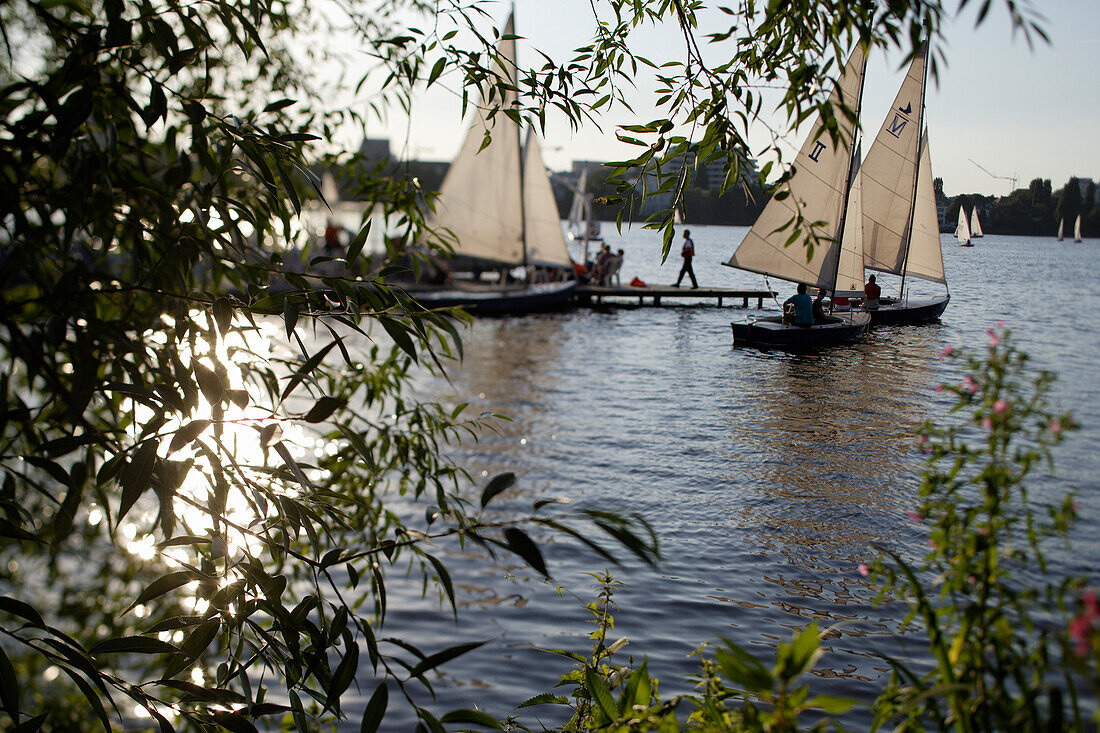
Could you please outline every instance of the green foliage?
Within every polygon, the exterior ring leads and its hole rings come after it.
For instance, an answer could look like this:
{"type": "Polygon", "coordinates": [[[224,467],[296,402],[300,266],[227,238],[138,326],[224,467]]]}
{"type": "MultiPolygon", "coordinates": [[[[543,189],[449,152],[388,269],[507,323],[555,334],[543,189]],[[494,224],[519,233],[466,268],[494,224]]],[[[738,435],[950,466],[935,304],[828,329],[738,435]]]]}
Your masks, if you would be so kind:
{"type": "MultiPolygon", "coordinates": [[[[963,367],[963,381],[942,388],[955,396],[960,422],[942,427],[926,421],[918,436],[929,456],[921,487],[922,504],[913,518],[929,528],[931,550],[913,566],[892,555],[894,563],[880,566],[883,594],[903,595],[927,636],[933,670],[923,675],[901,660],[890,660],[894,670],[889,686],[876,703],[876,723],[961,730],[1077,730],[1086,726],[1076,699],[1081,678],[1070,673],[1068,648],[1069,608],[1082,579],[1057,575],[1044,554],[1055,543],[1065,543],[1076,514],[1072,496],[1033,492],[1031,484],[1052,466],[1051,450],[1074,425],[1070,415],[1052,410],[1049,394],[1053,376],[1043,371],[1032,377],[1025,355],[1013,345],[1010,332],[989,330],[989,347],[982,356],[945,349],[945,356],[963,367]]],[[[1084,671],[1088,687],[1094,691],[1096,667],[1084,671]]]]}
{"type": "MultiPolygon", "coordinates": [[[[407,396],[412,368],[441,368],[462,353],[456,314],[425,311],[388,285],[389,262],[357,262],[369,221],[350,247],[345,275],[284,274],[278,263],[318,185],[305,164],[313,127],[329,124],[284,45],[318,19],[299,9],[263,0],[179,5],[90,0],[66,3],[24,2],[0,5],[4,49],[22,77],[6,71],[0,82],[4,134],[0,138],[0,351],[6,363],[0,393],[0,705],[12,729],[133,726],[250,729],[278,721],[303,731],[346,717],[345,696],[365,670],[395,688],[430,728],[452,723],[496,727],[479,714],[456,710],[437,719],[420,701],[432,694],[431,673],[477,645],[429,647],[384,636],[388,583],[410,581],[456,607],[454,584],[437,553],[449,540],[515,554],[542,575],[550,571],[523,524],[576,535],[607,560],[599,535],[651,562],[656,542],[644,521],[595,512],[569,514],[543,502],[515,521],[487,521],[486,506],[515,480],[493,480],[480,496],[466,472],[443,457],[443,446],[490,429],[494,420],[407,396]]],[[[422,238],[426,199],[405,181],[376,177],[363,187],[390,211],[400,209],[407,242],[422,238]]],[[[369,41],[383,60],[392,58],[388,16],[415,3],[395,3],[372,13],[369,41]]],[[[376,695],[366,722],[387,709],[376,695]]]]}
{"type": "MultiPolygon", "coordinates": [[[[521,703],[516,710],[542,706],[556,706],[569,711],[568,721],[554,729],[565,733],[588,730],[626,732],[695,730],[718,731],[798,731],[800,715],[813,710],[820,719],[812,728],[820,731],[828,727],[829,715],[842,714],[852,707],[851,701],[825,696],[811,696],[806,685],[800,681],[812,668],[821,655],[818,626],[811,624],[788,641],[778,644],[774,666],[769,668],[739,646],[725,640],[709,655],[710,645],[704,643],[694,654],[700,658],[701,671],[694,677],[697,693],[677,695],[662,701],[657,680],[649,675],[646,660],[635,666],[619,664],[611,659],[628,644],[625,637],[608,644],[609,636],[614,629],[613,594],[621,585],[606,572],[592,575],[598,582],[597,599],[585,606],[595,627],[590,636],[594,643],[589,657],[568,650],[547,650],[575,662],[575,666],[561,676],[556,688],[569,688],[568,697],[547,692],[521,703]]],[[[514,718],[507,722],[523,730],[531,730],[514,718]]]]}
{"type": "MultiPolygon", "coordinates": [[[[377,677],[361,728],[377,728],[394,702],[411,705],[425,729],[494,724],[473,710],[433,714],[421,700],[432,695],[431,673],[476,645],[429,647],[385,636],[388,584],[407,578],[456,607],[455,590],[437,549],[448,540],[516,555],[542,575],[551,571],[525,527],[557,531],[613,561],[600,536],[652,563],[657,541],[644,520],[591,510],[568,514],[543,501],[517,521],[490,522],[484,510],[512,481],[504,476],[480,488],[443,456],[446,444],[491,430],[493,419],[418,401],[407,394],[413,368],[441,369],[461,355],[460,316],[424,311],[389,284],[405,247],[434,238],[425,218],[432,200],[416,179],[376,165],[359,169],[354,185],[388,230],[386,255],[366,257],[367,219],[343,261],[321,255],[301,274],[283,272],[282,257],[298,240],[299,216],[321,193],[311,165],[340,125],[363,117],[332,108],[332,89],[309,72],[318,60],[307,36],[334,32],[323,15],[272,0],[155,3],[151,0],[19,0],[0,4],[0,37],[7,63],[0,76],[0,389],[0,705],[13,728],[32,730],[131,726],[248,730],[260,724],[308,731],[346,717],[345,697],[368,669],[377,677]]],[[[712,35],[730,61],[704,66],[695,38],[701,3],[609,1],[593,41],[565,64],[502,74],[480,5],[395,1],[340,5],[381,82],[368,104],[375,113],[410,108],[418,86],[459,78],[464,102],[484,97],[493,110],[542,125],[551,109],[582,125],[610,106],[623,106],[638,68],[658,69],[666,119],[622,128],[646,150],[615,171],[652,171],[661,159],[728,160],[731,183],[749,152],[744,139],[762,101],[753,83],[785,81],[784,108],[792,122],[824,108],[818,90],[835,70],[828,62],[859,36],[886,43],[916,42],[921,20],[936,30],[940,4],[915,0],[879,11],[862,2],[790,3],[782,14],[750,3],[732,15],[753,31],[712,35]],[[689,59],[669,66],[636,56],[628,45],[634,29],[670,18],[683,31],[689,59]],[[422,11],[433,15],[423,31],[407,24],[422,11]],[[504,109],[501,100],[517,87],[522,104],[504,109]]],[[[648,700],[645,672],[634,672],[617,702],[603,665],[612,645],[584,673],[583,715],[614,719],[648,700]]],[[[795,642],[779,676],[801,670],[806,645],[795,642]]],[[[686,172],[658,176],[658,190],[682,191],[686,172]]],[[[1032,26],[1012,2],[1006,4],[1026,33],[1032,26]]]]}

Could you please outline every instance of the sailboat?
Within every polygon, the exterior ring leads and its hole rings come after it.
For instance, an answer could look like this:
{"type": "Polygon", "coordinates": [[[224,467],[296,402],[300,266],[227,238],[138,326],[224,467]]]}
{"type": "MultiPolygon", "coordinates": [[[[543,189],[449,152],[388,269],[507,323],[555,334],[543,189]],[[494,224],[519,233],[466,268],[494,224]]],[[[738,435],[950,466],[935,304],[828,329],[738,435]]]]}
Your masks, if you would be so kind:
{"type": "Polygon", "coordinates": [[[971,235],[965,212],[964,207],[960,206],[958,223],[954,235],[959,242],[959,246],[966,247],[972,247],[974,246],[971,240],[971,235]]]}
{"type": "Polygon", "coordinates": [[[1057,232],[1057,241],[1063,241],[1064,237],[1063,236],[1063,232],[1064,220],[1060,219],[1057,232]]]}
{"type": "MultiPolygon", "coordinates": [[[[450,273],[448,284],[410,289],[413,297],[427,307],[464,306],[478,313],[520,312],[561,308],[569,302],[576,284],[550,181],[534,131],[529,129],[525,145],[521,145],[521,127],[503,112],[490,119],[488,112],[494,101],[482,100],[459,153],[444,177],[432,222],[436,229],[453,235],[454,257],[444,265],[450,273]],[[526,268],[526,280],[512,283],[509,273],[516,267],[526,268]],[[499,273],[494,283],[480,279],[485,272],[499,273]],[[482,149],[486,131],[490,133],[493,142],[482,149]],[[459,277],[462,272],[472,273],[472,278],[459,277]],[[539,282],[546,273],[550,282],[539,282]]],[[[497,47],[501,67],[515,89],[516,49],[513,18],[510,14],[497,47]]],[[[510,109],[516,101],[516,92],[508,90],[498,102],[501,109],[510,109]]]]}
{"type": "Polygon", "coordinates": [[[1082,242],[1081,227],[1081,217],[1079,213],[1075,221],[1074,230],[1074,242],[1078,243],[1082,242]]]}
{"type": "Polygon", "coordinates": [[[971,212],[970,223],[971,239],[982,238],[984,234],[980,224],[977,207],[974,207],[971,212]]]}
{"type": "MultiPolygon", "coordinates": [[[[862,293],[863,273],[862,242],[856,231],[861,217],[850,209],[858,208],[859,176],[853,173],[857,165],[856,126],[842,116],[837,115],[841,129],[836,141],[824,131],[824,121],[819,117],[794,161],[794,173],[787,183],[788,197],[773,196],[732,256],[728,266],[830,291],[835,298],[862,293]],[[801,215],[803,231],[790,246],[791,227],[801,215]],[[812,250],[801,245],[810,235],[816,240],[812,250]]],[[[734,344],[791,348],[809,348],[855,342],[866,334],[871,314],[851,310],[839,316],[830,316],[826,322],[809,326],[786,325],[781,317],[759,318],[732,324],[734,344]]],[[[861,44],[852,53],[829,99],[835,109],[841,104],[857,113],[861,104],[867,52],[861,44]]]]}
{"type": "MultiPolygon", "coordinates": [[[[936,297],[913,297],[906,291],[907,279],[915,278],[947,287],[941,248],[927,129],[923,129],[927,58],[927,43],[912,61],[889,113],[868,152],[861,170],[863,177],[863,265],[868,269],[901,276],[899,298],[881,297],[879,308],[871,311],[871,325],[919,324],[934,321],[942,314],[950,299],[950,293],[936,297]]],[[[966,228],[965,209],[960,207],[960,228],[966,228]]]]}
{"type": "Polygon", "coordinates": [[[569,215],[568,230],[570,238],[574,240],[602,241],[600,234],[600,222],[592,219],[592,194],[587,192],[587,171],[585,168],[579,177],[569,215]]]}

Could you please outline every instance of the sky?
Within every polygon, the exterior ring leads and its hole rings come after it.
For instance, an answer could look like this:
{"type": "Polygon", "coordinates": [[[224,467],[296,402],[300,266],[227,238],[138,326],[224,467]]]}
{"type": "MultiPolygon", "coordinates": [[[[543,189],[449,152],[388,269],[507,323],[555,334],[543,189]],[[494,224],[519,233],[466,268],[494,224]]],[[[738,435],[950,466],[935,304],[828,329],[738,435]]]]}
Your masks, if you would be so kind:
{"type": "MultiPolygon", "coordinates": [[[[1036,5],[1051,43],[1037,42],[1031,50],[1022,35],[1013,33],[1001,0],[993,0],[992,12],[979,27],[975,27],[977,1],[945,21],[942,49],[949,65],[934,82],[930,77],[926,102],[933,175],[944,179],[945,194],[976,193],[1001,196],[1011,192],[1013,178],[1017,187],[1026,187],[1033,178],[1049,178],[1057,191],[1072,176],[1100,179],[1100,0],[1044,0],[1036,5]]],[[[459,123],[460,100],[443,85],[417,98],[410,119],[396,114],[367,128],[369,137],[389,137],[392,151],[402,157],[427,160],[449,160],[458,152],[466,127],[459,123]]],[[[527,40],[520,42],[520,65],[538,62],[523,47],[537,47],[559,62],[588,41],[591,15],[588,0],[515,0],[516,32],[527,40]]],[[[633,119],[620,112],[605,119],[602,131],[594,128],[571,132],[563,119],[549,120],[544,142],[544,161],[552,170],[570,169],[573,160],[613,160],[632,155],[634,149],[614,139],[615,124],[655,118],[642,104],[633,119]]],[[[868,63],[862,119],[870,137],[878,130],[904,76],[899,52],[890,57],[874,53],[868,63]]],[[[672,27],[664,31],[648,30],[638,35],[638,54],[667,59],[677,48],[678,38],[672,27]]],[[[512,4],[504,2],[488,7],[502,25],[512,4]]],[[[793,153],[805,132],[787,134],[786,148],[793,153]]],[[[760,149],[768,139],[762,131],[755,145],[760,149]]],[[[782,115],[776,113],[770,122],[782,126],[782,115]]],[[[958,7],[955,0],[945,1],[948,8],[958,7]]]]}

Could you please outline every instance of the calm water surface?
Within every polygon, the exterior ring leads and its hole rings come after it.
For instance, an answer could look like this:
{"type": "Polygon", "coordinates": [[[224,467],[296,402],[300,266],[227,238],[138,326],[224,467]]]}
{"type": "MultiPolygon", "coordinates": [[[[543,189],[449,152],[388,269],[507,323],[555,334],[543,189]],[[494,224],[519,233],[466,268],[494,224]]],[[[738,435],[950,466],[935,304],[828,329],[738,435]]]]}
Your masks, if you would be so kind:
{"type": "MultiPolygon", "coordinates": [[[[915,504],[922,455],[916,450],[914,427],[926,418],[943,419],[950,404],[933,388],[958,377],[937,355],[945,343],[983,348],[987,329],[1003,319],[1038,366],[1058,373],[1057,397],[1083,424],[1057,452],[1057,478],[1043,482],[1040,491],[1080,490],[1082,519],[1072,552],[1060,555],[1062,567],[1088,574],[1100,555],[1100,505],[1093,476],[1100,434],[1091,417],[1100,411],[1098,319],[1100,243],[988,236],[966,249],[944,234],[944,257],[953,298],[939,325],[875,329],[865,343],[808,355],[733,348],[729,323],[759,311],[685,303],[680,307],[579,310],[563,314],[478,320],[466,337],[463,366],[423,385],[424,397],[471,402],[472,408],[509,415],[499,434],[455,450],[457,458],[479,477],[515,470],[520,483],[491,506],[502,517],[524,513],[536,498],[558,498],[574,506],[642,514],[656,530],[665,560],[654,570],[622,556],[614,635],[631,640],[619,659],[646,657],[664,696],[691,688],[685,677],[698,667],[691,653],[699,643],[724,636],[770,659],[774,645],[815,619],[823,627],[843,622],[827,644],[816,678],[823,691],[870,700],[888,675],[877,653],[900,655],[919,649],[920,639],[898,635],[896,609],[873,607],[874,592],[855,570],[881,544],[911,556],[923,552],[926,536],[905,515],[915,504]]],[[[560,538],[542,537],[555,583],[542,583],[525,566],[486,563],[479,555],[450,552],[446,557],[459,589],[459,615],[392,583],[388,632],[433,651],[461,641],[490,640],[487,645],[446,666],[432,710],[475,706],[502,718],[527,697],[550,689],[569,661],[537,650],[541,647],[587,652],[590,626],[581,603],[592,599],[593,582],[584,572],[602,570],[608,563],[560,538]],[[580,597],[557,593],[559,583],[580,597]]],[[[727,227],[692,227],[700,285],[761,288],[762,278],[721,266],[747,230],[727,227]]],[[[626,251],[623,282],[636,275],[654,285],[674,282],[680,263],[676,252],[662,267],[655,233],[634,230],[608,240],[626,251]]],[[[387,720],[391,730],[412,730],[414,718],[396,715],[387,720]]],[[[844,721],[854,729],[868,727],[869,715],[858,712],[844,721]]],[[[361,676],[362,705],[373,689],[368,666],[361,676]]],[[[794,290],[786,283],[772,282],[783,299],[794,290]]]]}

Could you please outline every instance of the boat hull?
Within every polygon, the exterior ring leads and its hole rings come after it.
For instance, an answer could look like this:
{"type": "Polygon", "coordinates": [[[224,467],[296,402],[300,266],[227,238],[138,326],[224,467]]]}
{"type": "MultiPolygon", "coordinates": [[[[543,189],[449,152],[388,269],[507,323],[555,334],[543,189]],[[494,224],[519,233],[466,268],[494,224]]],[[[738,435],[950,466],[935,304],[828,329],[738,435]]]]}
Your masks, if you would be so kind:
{"type": "Polygon", "coordinates": [[[852,312],[833,322],[808,326],[798,326],[784,325],[779,317],[764,318],[731,324],[733,332],[734,345],[754,346],[763,348],[800,349],[813,349],[853,343],[861,339],[866,334],[871,321],[870,313],[852,312]]]}
{"type": "Polygon", "coordinates": [[[872,325],[916,325],[930,323],[937,321],[948,305],[950,295],[936,298],[913,298],[900,302],[884,304],[877,309],[869,311],[872,325]]]}
{"type": "Polygon", "coordinates": [[[461,307],[476,315],[503,315],[562,310],[570,305],[576,284],[575,280],[563,282],[539,283],[479,288],[443,287],[409,292],[410,296],[424,307],[432,309],[440,308],[461,307]]]}

